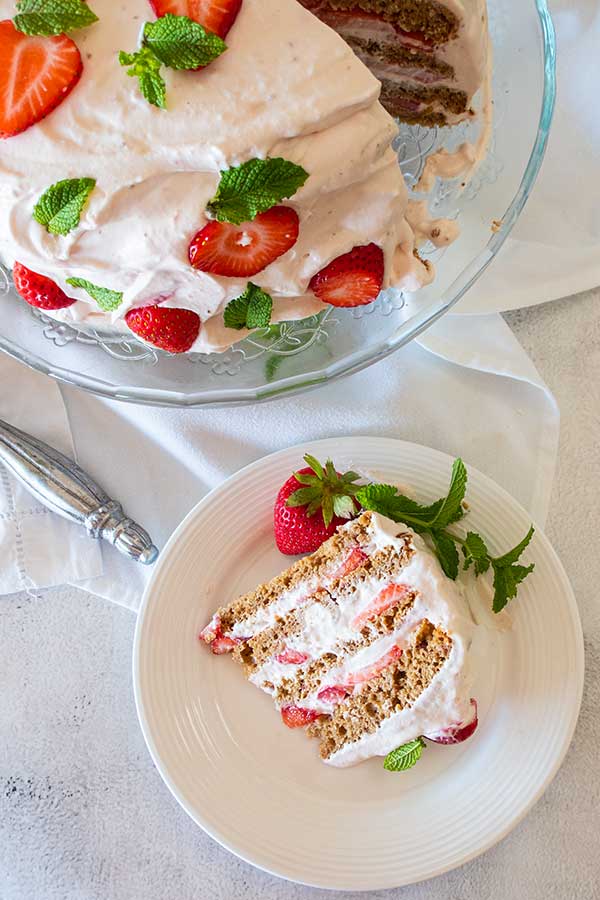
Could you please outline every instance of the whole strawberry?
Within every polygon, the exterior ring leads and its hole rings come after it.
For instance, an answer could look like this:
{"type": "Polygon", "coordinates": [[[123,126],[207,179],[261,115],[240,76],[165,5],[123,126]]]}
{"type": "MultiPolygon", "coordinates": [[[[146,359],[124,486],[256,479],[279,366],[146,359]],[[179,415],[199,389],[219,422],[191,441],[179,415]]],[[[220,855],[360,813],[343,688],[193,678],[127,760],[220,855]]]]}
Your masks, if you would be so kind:
{"type": "Polygon", "coordinates": [[[354,472],[338,473],[330,459],[324,467],[309,453],[304,458],[308,466],[297,472],[287,480],[278,493],[274,509],[274,527],[276,543],[281,553],[292,555],[315,552],[323,542],[333,535],[336,529],[357,514],[358,507],[354,497],[359,488],[354,483],[361,477],[354,472]]]}

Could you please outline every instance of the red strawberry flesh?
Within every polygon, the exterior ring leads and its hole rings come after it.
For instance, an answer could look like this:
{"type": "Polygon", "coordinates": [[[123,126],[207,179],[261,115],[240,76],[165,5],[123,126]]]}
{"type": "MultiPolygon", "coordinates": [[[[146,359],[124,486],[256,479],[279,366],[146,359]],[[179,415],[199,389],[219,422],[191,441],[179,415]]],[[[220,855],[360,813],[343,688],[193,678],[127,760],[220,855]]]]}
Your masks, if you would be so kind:
{"type": "Polygon", "coordinates": [[[76,44],[67,35],[49,36],[30,36],[18,31],[10,20],[0,21],[0,138],[9,138],[20,133],[38,122],[54,110],[67,96],[79,79],[83,68],[80,54],[76,44]]]}
{"type": "Polygon", "coordinates": [[[310,657],[306,654],[299,651],[288,648],[286,648],[282,653],[276,656],[276,661],[283,664],[296,665],[300,665],[307,661],[310,657]]]}
{"type": "Polygon", "coordinates": [[[370,304],[377,298],[383,285],[384,269],[384,257],[382,249],[377,245],[373,243],[367,245],[354,247],[351,251],[335,259],[312,278],[308,288],[323,302],[338,307],[353,307],[370,304]]]}
{"type": "Polygon", "coordinates": [[[401,584],[392,584],[383,589],[368,606],[359,613],[352,622],[352,627],[359,630],[369,621],[389,609],[397,605],[409,593],[410,589],[408,586],[401,584]]]}
{"type": "Polygon", "coordinates": [[[349,692],[347,688],[343,686],[336,686],[338,685],[324,688],[317,695],[318,699],[325,703],[336,704],[343,701],[348,696],[349,692]]]}
{"type": "Polygon", "coordinates": [[[276,206],[256,216],[254,220],[237,225],[215,221],[211,221],[195,235],[189,247],[190,264],[195,268],[211,274],[229,277],[247,278],[260,272],[291,249],[297,241],[299,232],[299,220],[296,211],[287,206],[276,206]]]}
{"type": "Polygon", "coordinates": [[[13,269],[13,278],[17,293],[30,305],[43,310],[51,311],[66,308],[76,303],[75,299],[68,297],[56,283],[49,278],[30,270],[21,263],[15,262],[13,269]]]}
{"type": "Polygon", "coordinates": [[[242,4],[242,0],[149,0],[157,18],[169,14],[186,16],[201,24],[207,30],[225,38],[236,19],[242,4]]]}
{"type": "Polygon", "coordinates": [[[358,684],[362,684],[372,679],[401,658],[402,654],[402,650],[399,646],[395,645],[387,653],[376,662],[369,666],[349,674],[345,680],[347,685],[351,687],[358,684]]]}
{"type": "Polygon", "coordinates": [[[446,745],[461,743],[469,738],[475,731],[478,725],[478,716],[477,703],[475,699],[471,699],[471,718],[465,721],[452,726],[432,736],[424,735],[427,739],[433,742],[446,745]]]}
{"type": "Polygon", "coordinates": [[[359,548],[356,548],[351,551],[349,555],[338,571],[335,574],[334,578],[343,578],[350,574],[358,568],[363,565],[368,558],[367,554],[359,548]]]}
{"type": "Polygon", "coordinates": [[[129,328],[139,337],[151,344],[170,353],[181,353],[189,351],[199,335],[201,324],[199,316],[193,311],[186,309],[178,309],[153,305],[129,310],[125,316],[125,320],[129,328]]]}
{"type": "Polygon", "coordinates": [[[296,728],[303,727],[314,721],[322,715],[318,711],[296,706],[289,706],[281,708],[281,714],[283,721],[288,728],[296,728]]]}

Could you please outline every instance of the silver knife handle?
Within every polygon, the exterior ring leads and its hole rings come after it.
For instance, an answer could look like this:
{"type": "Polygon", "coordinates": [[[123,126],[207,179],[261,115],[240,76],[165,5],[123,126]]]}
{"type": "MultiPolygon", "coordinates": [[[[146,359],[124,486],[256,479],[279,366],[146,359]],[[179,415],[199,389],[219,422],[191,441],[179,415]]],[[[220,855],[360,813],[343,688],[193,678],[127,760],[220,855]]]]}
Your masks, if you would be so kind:
{"type": "Polygon", "coordinates": [[[44,505],[62,517],[84,526],[91,537],[106,540],[127,557],[146,565],[152,564],[158,556],[158,551],[147,532],[143,528],[126,516],[120,503],[113,501],[98,484],[72,460],[50,446],[0,419],[0,460],[25,487],[44,505]]]}

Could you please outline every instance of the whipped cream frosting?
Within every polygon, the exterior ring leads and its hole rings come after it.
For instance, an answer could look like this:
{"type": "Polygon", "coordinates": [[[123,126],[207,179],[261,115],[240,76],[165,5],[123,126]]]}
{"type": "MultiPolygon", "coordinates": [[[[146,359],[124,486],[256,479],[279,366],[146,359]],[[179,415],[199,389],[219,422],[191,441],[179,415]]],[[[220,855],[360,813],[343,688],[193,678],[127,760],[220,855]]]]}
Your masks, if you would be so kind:
{"type": "MultiPolygon", "coordinates": [[[[302,165],[310,175],[304,187],[286,204],[297,210],[300,221],[300,239],[290,251],[251,279],[274,297],[273,321],[303,318],[325,308],[308,290],[309,279],[332,260],[355,246],[375,242],[385,251],[385,284],[414,289],[428,274],[413,256],[414,238],[405,218],[407,191],[391,145],[398,128],[378,102],[380,84],[341,39],[293,0],[246,0],[227,38],[228,51],[201,72],[165,71],[168,110],[150,106],[118,62],[118,50],[135,50],[143,23],[154,18],[148,0],[94,0],[99,23],[73,34],[85,64],[81,80],[64,102],[46,118],[18,136],[0,141],[0,257],[9,268],[16,260],[55,281],[77,304],[50,314],[67,322],[128,331],[122,317],[131,308],[155,303],[197,311],[203,324],[192,352],[223,350],[248,333],[224,328],[223,311],[228,302],[243,293],[248,280],[219,277],[194,270],[188,262],[188,246],[195,233],[206,224],[205,207],[217,188],[220,171],[249,159],[280,156],[302,165]],[[65,237],[49,234],[32,217],[33,206],[46,188],[60,179],[92,176],[97,182],[78,228],[65,237]],[[69,277],[79,277],[125,294],[120,308],[112,313],[103,313],[85,291],[66,285],[69,277]]],[[[0,0],[0,20],[14,16],[13,0],[0,0]]]]}

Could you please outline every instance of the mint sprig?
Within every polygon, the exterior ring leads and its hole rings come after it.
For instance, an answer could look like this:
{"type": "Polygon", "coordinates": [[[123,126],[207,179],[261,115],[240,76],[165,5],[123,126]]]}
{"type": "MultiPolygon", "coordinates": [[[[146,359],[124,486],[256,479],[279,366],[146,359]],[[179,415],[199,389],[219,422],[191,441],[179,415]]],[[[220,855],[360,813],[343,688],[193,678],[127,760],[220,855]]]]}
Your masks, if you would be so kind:
{"type": "Polygon", "coordinates": [[[133,53],[128,53],[120,50],[119,61],[121,65],[130,67],[127,72],[128,76],[138,78],[139,89],[144,98],[151,104],[159,108],[166,108],[166,84],[160,72],[161,62],[150,48],[144,47],[133,53]]]}
{"type": "Polygon", "coordinates": [[[219,36],[208,31],[200,24],[185,16],[167,14],[152,22],[147,22],[144,27],[144,45],[152,50],[155,55],[164,65],[177,70],[191,70],[208,65],[227,49],[227,45],[219,36]]]}
{"type": "Polygon", "coordinates": [[[79,225],[81,214],[86,203],[96,184],[95,178],[79,178],[59,181],[49,187],[38,200],[33,211],[33,218],[39,223],[44,226],[49,233],[62,235],[66,235],[79,225]]]}
{"type": "Polygon", "coordinates": [[[245,329],[254,329],[266,327],[270,324],[273,304],[272,297],[250,281],[244,293],[230,302],[224,310],[224,323],[226,327],[237,330],[245,329]]]}
{"type": "Polygon", "coordinates": [[[395,772],[406,771],[412,768],[418,762],[421,757],[425,743],[421,737],[418,738],[403,745],[392,751],[385,757],[384,764],[384,770],[395,772]]]}
{"type": "Polygon", "coordinates": [[[101,309],[106,312],[111,312],[117,309],[121,304],[123,297],[123,293],[96,285],[85,279],[76,277],[67,278],[67,283],[71,286],[85,290],[96,302],[101,309]]]}
{"type": "Polygon", "coordinates": [[[16,29],[28,35],[40,35],[47,36],[60,34],[86,27],[98,21],[96,14],[92,11],[84,0],[19,0],[16,4],[16,14],[13,20],[16,29]]]}
{"type": "Polygon", "coordinates": [[[397,522],[404,523],[420,534],[428,535],[445,574],[454,581],[459,573],[459,555],[457,547],[461,548],[464,560],[464,568],[469,569],[472,565],[478,577],[492,568],[494,577],[493,611],[498,614],[517,594],[518,586],[534,569],[534,563],[526,567],[517,563],[533,537],[534,531],[533,525],[523,540],[514,548],[501,557],[492,557],[482,536],[475,532],[468,532],[465,537],[447,529],[460,520],[464,514],[463,504],[467,483],[467,473],[463,461],[457,458],[453,466],[450,486],[446,496],[432,504],[424,506],[398,492],[397,488],[390,485],[370,484],[360,488],[356,496],[363,508],[377,512],[397,522]]]}
{"type": "Polygon", "coordinates": [[[209,214],[219,221],[239,225],[244,222],[253,220],[257,215],[270,209],[283,199],[291,197],[303,186],[309,176],[302,167],[282,158],[268,158],[266,159],[253,159],[222,172],[220,182],[216,193],[207,206],[209,214]]]}
{"type": "Polygon", "coordinates": [[[160,70],[163,65],[176,70],[192,70],[207,66],[228,48],[221,38],[203,28],[200,24],[185,16],[166,14],[154,22],[147,22],[144,27],[142,45],[138,50],[132,53],[120,51],[118,60],[122,66],[130,67],[127,73],[130,77],[138,77],[140,92],[149,103],[159,108],[166,108],[166,84],[160,70]]]}

